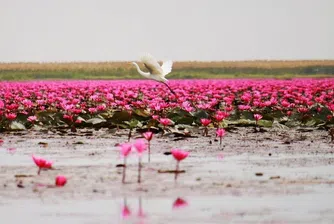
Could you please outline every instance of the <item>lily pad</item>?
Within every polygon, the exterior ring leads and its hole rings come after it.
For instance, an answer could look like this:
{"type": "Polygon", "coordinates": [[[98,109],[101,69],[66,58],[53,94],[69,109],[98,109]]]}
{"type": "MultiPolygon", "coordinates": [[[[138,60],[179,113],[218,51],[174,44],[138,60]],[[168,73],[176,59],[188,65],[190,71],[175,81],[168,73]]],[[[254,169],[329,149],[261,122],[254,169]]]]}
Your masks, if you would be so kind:
{"type": "Polygon", "coordinates": [[[99,124],[105,122],[106,122],[106,120],[99,118],[92,118],[86,121],[86,123],[89,123],[95,125],[95,124],[99,124]]]}
{"type": "Polygon", "coordinates": [[[16,121],[13,121],[10,125],[10,129],[13,130],[26,130],[25,126],[23,124],[16,121]]]}

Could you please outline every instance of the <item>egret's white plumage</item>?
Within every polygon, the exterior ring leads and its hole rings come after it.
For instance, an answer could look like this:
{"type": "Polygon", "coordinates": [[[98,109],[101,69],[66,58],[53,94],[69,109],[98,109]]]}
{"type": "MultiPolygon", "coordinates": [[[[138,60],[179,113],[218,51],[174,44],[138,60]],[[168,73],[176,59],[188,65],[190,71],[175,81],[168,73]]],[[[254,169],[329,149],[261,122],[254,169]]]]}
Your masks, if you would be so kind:
{"type": "Polygon", "coordinates": [[[170,61],[165,61],[162,65],[161,67],[163,71],[164,75],[165,76],[171,72],[172,68],[173,62],[169,60],[170,61]]]}
{"type": "Polygon", "coordinates": [[[153,79],[166,85],[170,90],[173,94],[175,94],[173,90],[167,85],[168,80],[164,77],[171,72],[173,63],[171,60],[163,62],[162,66],[160,66],[160,65],[156,59],[151,55],[147,53],[140,58],[140,60],[144,65],[149,72],[145,72],[141,70],[139,66],[136,62],[132,62],[136,67],[138,72],[143,76],[150,79],[153,79]]]}

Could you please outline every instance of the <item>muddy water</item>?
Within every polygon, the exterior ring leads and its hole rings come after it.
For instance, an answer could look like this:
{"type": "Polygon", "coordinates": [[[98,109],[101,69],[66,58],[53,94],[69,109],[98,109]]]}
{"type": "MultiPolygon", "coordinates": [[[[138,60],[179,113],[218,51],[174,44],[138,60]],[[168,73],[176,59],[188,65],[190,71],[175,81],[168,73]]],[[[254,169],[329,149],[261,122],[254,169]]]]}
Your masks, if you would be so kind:
{"type": "Polygon", "coordinates": [[[222,149],[213,137],[202,137],[197,132],[193,134],[199,138],[191,138],[180,140],[171,135],[163,137],[156,136],[152,141],[152,150],[151,163],[147,164],[147,155],[143,156],[144,165],[141,184],[136,184],[138,157],[134,154],[128,159],[127,184],[121,184],[121,168],[116,167],[122,160],[115,145],[126,141],[126,132],[119,132],[117,136],[109,134],[107,130],[94,131],[92,136],[88,136],[82,131],[73,136],[38,132],[9,133],[2,136],[5,142],[0,148],[0,214],[5,223],[20,223],[27,220],[32,220],[36,223],[136,223],[310,223],[334,223],[334,217],[334,172],[334,149],[326,131],[316,130],[305,132],[296,129],[288,130],[269,129],[264,133],[253,133],[251,128],[238,128],[224,137],[222,149]],[[171,170],[175,168],[175,162],[171,156],[163,153],[175,147],[190,150],[190,157],[180,163],[180,169],[187,171],[179,175],[177,183],[174,180],[174,174],[158,173],[158,170],[171,170]],[[36,175],[37,169],[31,159],[32,153],[54,161],[54,170],[42,171],[41,176],[36,175]],[[40,184],[52,184],[57,174],[62,174],[68,177],[68,184],[62,188],[46,188],[40,184]],[[177,197],[185,200],[183,206],[172,208],[177,197]],[[131,213],[122,218],[122,208],[126,203],[131,213]],[[141,206],[144,214],[139,218],[137,214],[141,206]],[[15,175],[27,175],[24,177],[15,177],[15,175]]]}

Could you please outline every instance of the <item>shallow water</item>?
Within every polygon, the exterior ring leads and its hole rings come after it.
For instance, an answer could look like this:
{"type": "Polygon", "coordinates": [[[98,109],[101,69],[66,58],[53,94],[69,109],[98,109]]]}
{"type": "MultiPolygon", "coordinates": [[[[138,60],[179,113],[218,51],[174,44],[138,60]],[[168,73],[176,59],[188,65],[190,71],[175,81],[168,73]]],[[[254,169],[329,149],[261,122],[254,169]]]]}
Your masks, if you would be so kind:
{"type": "MultiPolygon", "coordinates": [[[[105,138],[102,131],[94,133],[95,139],[79,136],[52,136],[35,132],[26,133],[21,136],[8,135],[4,137],[5,142],[0,148],[0,213],[2,223],[20,223],[28,221],[36,223],[138,223],[146,224],[169,223],[173,224],[184,223],[334,223],[334,200],[330,200],[334,194],[334,159],[333,146],[323,137],[327,132],[319,131],[305,133],[306,137],[304,141],[293,141],[288,145],[282,143],[285,139],[277,139],[277,132],[260,133],[263,138],[258,138],[259,133],[252,134],[245,128],[240,128],[237,133],[228,133],[224,138],[224,152],[219,148],[218,143],[213,141],[213,137],[209,138],[202,137],[177,141],[169,137],[160,138],[156,136],[152,141],[152,162],[147,164],[147,154],[143,158],[143,183],[137,185],[137,156],[133,155],[128,159],[127,184],[121,184],[121,168],[116,168],[117,164],[124,163],[115,144],[125,142],[126,136],[105,138]],[[175,170],[175,162],[172,156],[165,156],[164,152],[169,151],[172,147],[190,150],[190,156],[180,163],[180,168],[187,172],[180,174],[176,184],[173,174],[158,174],[158,170],[175,170]],[[31,158],[32,154],[54,161],[54,170],[42,171],[41,175],[36,175],[37,169],[31,158]],[[45,189],[41,187],[36,187],[36,183],[52,184],[57,174],[63,174],[69,179],[65,187],[45,189]],[[125,218],[121,214],[125,198],[132,215],[125,218]],[[188,204],[176,209],[172,206],[179,196],[188,204]],[[140,198],[145,217],[137,217],[140,198]],[[48,147],[40,146],[38,142],[48,142],[48,147]],[[16,178],[17,174],[29,175],[23,178],[16,178]],[[16,187],[20,180],[24,188],[16,187]],[[247,140],[242,140],[243,136],[247,136],[247,140]],[[9,147],[17,150],[8,151],[9,147]],[[74,144],[80,141],[84,144],[74,144]]],[[[301,134],[289,129],[284,135],[288,135],[291,139],[301,134]]]]}
{"type": "Polygon", "coordinates": [[[46,199],[18,200],[2,201],[0,205],[1,219],[5,223],[22,223],[28,220],[34,223],[102,223],[171,223],[175,224],[182,223],[269,223],[275,222],[276,223],[330,223],[334,218],[334,201],[327,198],[334,193],[333,188],[323,186],[318,188],[317,192],[299,195],[265,195],[260,197],[256,197],[248,195],[228,196],[181,197],[187,204],[179,207],[172,207],[177,198],[153,197],[140,199],[139,197],[119,198],[104,200],[72,200],[54,199],[50,201],[46,199]],[[131,215],[122,218],[122,210],[125,200],[131,215]],[[138,217],[140,200],[142,200],[142,209],[144,216],[138,217]]]}

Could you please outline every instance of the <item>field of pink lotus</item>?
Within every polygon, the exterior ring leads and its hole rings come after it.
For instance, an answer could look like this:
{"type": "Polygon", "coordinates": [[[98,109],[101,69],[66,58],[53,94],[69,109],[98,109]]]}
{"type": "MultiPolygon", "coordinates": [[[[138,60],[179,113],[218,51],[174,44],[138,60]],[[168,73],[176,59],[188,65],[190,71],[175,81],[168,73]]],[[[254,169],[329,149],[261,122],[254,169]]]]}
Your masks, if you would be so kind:
{"type": "Polygon", "coordinates": [[[139,223],[194,223],[194,220],[204,223],[240,222],[245,223],[259,222],[282,223],[322,223],[334,219],[333,202],[327,199],[333,192],[333,179],[332,170],[334,162],[333,152],[334,132],[334,79],[254,80],[193,80],[171,81],[170,85],[176,94],[171,94],[165,86],[152,81],[60,81],[0,82],[0,191],[0,209],[7,223],[20,223],[26,220],[35,220],[36,224],[46,217],[53,223],[82,223],[90,221],[96,223],[139,223]],[[13,211],[24,215],[13,216],[13,211]],[[120,216],[120,222],[111,221],[120,216]],[[328,140],[327,128],[332,139],[328,140]],[[111,203],[116,198],[117,204],[111,203]]]}
{"type": "Polygon", "coordinates": [[[165,86],[152,81],[127,80],[123,81],[44,81],[22,82],[0,82],[0,131],[27,129],[34,127],[53,128],[68,128],[74,131],[78,128],[99,127],[139,129],[154,128],[165,131],[169,131],[168,126],[183,125],[226,127],[230,125],[254,125],[270,127],[274,121],[286,126],[325,126],[334,124],[334,79],[304,79],[282,80],[195,80],[171,81],[170,86],[175,90],[176,95],[171,94],[165,86]],[[169,118],[169,123],[164,123],[165,118],[169,118]],[[261,115],[261,119],[255,119],[257,115],[261,115]]]}

